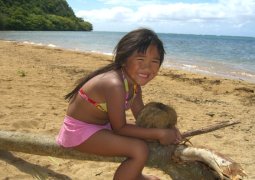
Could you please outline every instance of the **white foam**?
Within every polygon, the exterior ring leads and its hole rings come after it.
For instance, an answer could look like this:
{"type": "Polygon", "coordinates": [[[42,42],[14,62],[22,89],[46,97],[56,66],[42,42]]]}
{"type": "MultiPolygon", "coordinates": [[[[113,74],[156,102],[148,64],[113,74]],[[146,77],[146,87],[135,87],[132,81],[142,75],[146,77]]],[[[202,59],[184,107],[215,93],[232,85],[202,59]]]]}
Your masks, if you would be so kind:
{"type": "Polygon", "coordinates": [[[194,65],[183,64],[184,67],[190,69],[196,69],[198,67],[194,65]]]}
{"type": "Polygon", "coordinates": [[[46,46],[54,48],[58,46],[55,46],[57,45],[51,44],[46,45],[42,43],[37,43],[29,41],[24,41],[21,43],[26,44],[27,44],[39,46],[46,46]]]}
{"type": "Polygon", "coordinates": [[[31,42],[25,41],[23,41],[23,44],[29,44],[31,42]]]}
{"type": "Polygon", "coordinates": [[[46,46],[54,48],[57,46],[53,44],[49,44],[46,46]]]}
{"type": "Polygon", "coordinates": [[[255,79],[255,74],[251,74],[247,72],[230,72],[233,74],[239,76],[237,75],[241,75],[247,77],[253,78],[254,77],[255,79]]]}
{"type": "Polygon", "coordinates": [[[94,53],[107,55],[112,56],[113,54],[112,53],[108,53],[99,51],[95,51],[93,50],[90,52],[94,53]]]}
{"type": "Polygon", "coordinates": [[[41,43],[37,43],[28,41],[24,41],[21,43],[25,44],[36,45],[41,45],[41,43]]]}
{"type": "Polygon", "coordinates": [[[103,54],[111,56],[114,54],[112,53],[103,53],[103,54]]]}

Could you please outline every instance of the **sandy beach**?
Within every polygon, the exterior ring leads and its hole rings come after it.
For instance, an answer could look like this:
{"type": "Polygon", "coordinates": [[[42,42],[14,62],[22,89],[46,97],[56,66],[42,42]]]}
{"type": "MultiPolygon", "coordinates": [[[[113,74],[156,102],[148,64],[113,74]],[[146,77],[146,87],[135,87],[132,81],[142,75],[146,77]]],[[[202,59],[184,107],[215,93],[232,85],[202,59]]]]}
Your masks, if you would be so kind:
{"type": "MultiPolygon", "coordinates": [[[[63,96],[72,89],[75,81],[91,71],[108,63],[112,60],[112,56],[82,52],[78,52],[40,46],[31,45],[14,42],[0,41],[0,129],[2,130],[48,134],[56,136],[62,123],[68,103],[64,100],[63,96]]],[[[143,89],[144,102],[156,101],[171,105],[176,109],[178,116],[178,127],[182,132],[203,127],[212,124],[228,120],[239,120],[240,124],[222,129],[206,134],[195,136],[190,141],[196,146],[202,146],[209,147],[231,158],[241,164],[248,175],[248,179],[255,179],[255,126],[255,84],[240,80],[234,80],[171,69],[162,68],[158,76],[143,89]]],[[[0,151],[0,179],[79,179],[111,180],[118,165],[117,163],[71,160],[13,152],[0,151]]],[[[157,169],[145,167],[144,173],[154,174],[165,180],[172,179],[169,175],[157,169]]],[[[128,121],[134,122],[131,113],[127,111],[128,121]]]]}

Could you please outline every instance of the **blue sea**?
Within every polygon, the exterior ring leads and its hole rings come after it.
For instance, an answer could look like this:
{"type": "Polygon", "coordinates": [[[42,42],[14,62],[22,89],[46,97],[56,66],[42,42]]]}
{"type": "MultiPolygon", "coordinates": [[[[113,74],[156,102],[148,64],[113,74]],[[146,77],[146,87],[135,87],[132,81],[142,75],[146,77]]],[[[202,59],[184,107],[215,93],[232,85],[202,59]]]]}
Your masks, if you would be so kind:
{"type": "MultiPolygon", "coordinates": [[[[191,35],[160,33],[158,35],[163,42],[165,47],[166,53],[165,62],[162,66],[186,70],[198,73],[202,73],[212,75],[222,76],[226,78],[231,78],[255,82],[255,37],[218,36],[210,35],[191,35]]],[[[87,51],[107,54],[111,54],[116,44],[125,33],[123,32],[98,32],[94,31],[90,32],[79,32],[63,31],[59,32],[55,31],[0,31],[0,39],[5,40],[9,40],[32,44],[42,45],[78,51],[87,51]]]]}

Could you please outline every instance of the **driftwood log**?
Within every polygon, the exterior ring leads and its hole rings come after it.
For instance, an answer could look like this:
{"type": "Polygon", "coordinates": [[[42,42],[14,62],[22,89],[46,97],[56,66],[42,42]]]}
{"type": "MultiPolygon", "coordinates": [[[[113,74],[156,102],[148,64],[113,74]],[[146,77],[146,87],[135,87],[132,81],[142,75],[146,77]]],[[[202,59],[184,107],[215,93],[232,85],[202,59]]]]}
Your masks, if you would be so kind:
{"type": "MultiPolygon", "coordinates": [[[[220,154],[211,149],[207,147],[198,147],[190,146],[185,143],[181,145],[178,145],[174,151],[174,155],[171,158],[183,163],[186,162],[193,162],[197,161],[201,162],[205,164],[217,173],[218,177],[221,179],[237,180],[247,176],[240,164],[222,154],[220,154]]],[[[176,127],[177,123],[177,114],[175,110],[171,105],[167,105],[160,102],[151,102],[147,104],[140,112],[136,120],[137,126],[149,128],[172,128],[176,127]]],[[[183,133],[182,136],[184,142],[189,140],[187,137],[196,135],[212,131],[217,129],[220,127],[224,127],[224,122],[209,128],[204,128],[197,130],[183,133]]],[[[228,126],[228,122],[226,122],[225,126],[228,126]]],[[[188,176],[187,179],[191,179],[188,176]]],[[[235,122],[235,124],[240,122],[235,122]]],[[[208,177],[205,178],[208,179],[208,177]]]]}
{"type": "MultiPolygon", "coordinates": [[[[96,161],[120,162],[125,159],[122,157],[111,157],[99,156],[91,154],[82,153],[76,150],[63,148],[57,145],[55,141],[55,137],[48,135],[29,133],[6,131],[0,131],[0,149],[7,151],[14,151],[32,154],[38,155],[58,157],[60,158],[71,159],[87,160],[96,161]]],[[[183,179],[216,179],[217,175],[213,172],[206,166],[201,163],[195,162],[180,164],[176,163],[171,160],[175,150],[179,146],[177,145],[162,146],[157,143],[148,143],[150,150],[150,154],[147,166],[154,167],[158,168],[164,171],[168,174],[174,179],[182,180],[183,179]]],[[[208,127],[201,130],[190,131],[184,134],[186,138],[191,135],[195,135],[208,132],[224,127],[232,125],[239,122],[226,122],[217,125],[210,128],[208,127]]]]}

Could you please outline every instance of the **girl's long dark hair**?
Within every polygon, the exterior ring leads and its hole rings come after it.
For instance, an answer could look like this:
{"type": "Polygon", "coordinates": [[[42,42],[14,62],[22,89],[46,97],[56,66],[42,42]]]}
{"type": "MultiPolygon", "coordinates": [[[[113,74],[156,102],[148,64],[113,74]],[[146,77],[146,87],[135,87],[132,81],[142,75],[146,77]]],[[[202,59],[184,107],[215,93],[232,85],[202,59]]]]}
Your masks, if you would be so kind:
{"type": "Polygon", "coordinates": [[[130,32],[123,37],[122,38],[119,42],[114,49],[113,56],[114,61],[111,63],[95,71],[94,71],[80,80],[75,88],[69,93],[65,96],[65,99],[70,100],[74,97],[82,86],[88,81],[92,78],[98,75],[112,70],[116,70],[121,68],[126,62],[128,57],[130,57],[133,53],[137,51],[138,53],[143,52],[141,53],[145,53],[150,44],[156,45],[160,56],[160,65],[163,63],[165,51],[163,45],[162,41],[158,38],[157,34],[151,30],[143,28],[142,28],[130,32]]]}

